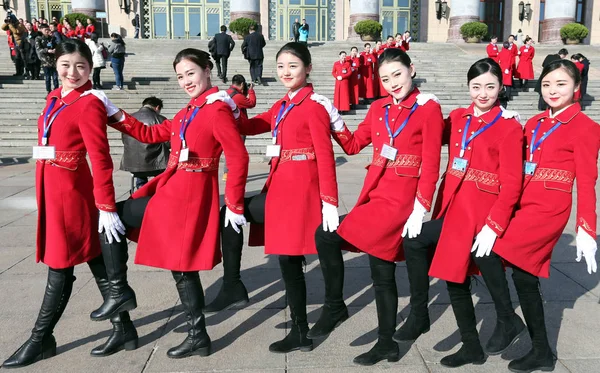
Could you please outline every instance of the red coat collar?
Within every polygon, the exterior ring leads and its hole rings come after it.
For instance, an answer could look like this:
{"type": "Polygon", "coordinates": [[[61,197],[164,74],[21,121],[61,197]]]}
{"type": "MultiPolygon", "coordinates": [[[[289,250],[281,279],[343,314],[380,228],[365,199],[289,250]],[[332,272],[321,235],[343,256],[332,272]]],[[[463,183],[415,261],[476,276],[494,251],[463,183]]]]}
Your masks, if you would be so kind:
{"type": "MultiPolygon", "coordinates": [[[[492,122],[498,115],[502,109],[501,108],[498,101],[497,101],[495,105],[491,110],[484,114],[478,119],[482,120],[485,124],[488,124],[492,122]]],[[[474,103],[472,103],[465,111],[462,116],[464,117],[466,116],[470,116],[477,117],[474,113],[474,103]]]]}
{"type": "Polygon", "coordinates": [[[206,104],[206,97],[211,94],[213,93],[217,93],[219,90],[219,88],[215,86],[208,89],[199,96],[195,98],[191,99],[187,106],[197,107],[201,108],[202,107],[206,104]]]}
{"type": "Polygon", "coordinates": [[[557,116],[553,118],[550,118],[550,110],[547,110],[541,114],[538,118],[538,120],[547,119],[551,120],[553,119],[564,124],[568,123],[581,111],[581,107],[579,103],[574,103],[569,107],[557,116]]]}
{"type": "Polygon", "coordinates": [[[70,105],[76,101],[80,99],[81,96],[84,92],[92,89],[92,82],[88,80],[85,84],[80,87],[75,89],[68,93],[65,97],[61,97],[62,88],[54,89],[48,96],[48,98],[56,98],[61,100],[62,104],[66,105],[70,105]]]}
{"type": "MultiPolygon", "coordinates": [[[[417,98],[417,97],[420,93],[419,89],[417,87],[413,87],[412,91],[400,102],[399,106],[406,108],[412,108],[416,102],[417,98]]],[[[382,107],[384,107],[389,105],[393,106],[394,104],[393,98],[390,94],[383,100],[382,107]]]]}
{"type": "Polygon", "coordinates": [[[285,95],[282,101],[285,102],[291,101],[294,105],[298,105],[307,97],[313,93],[313,88],[312,84],[309,83],[294,95],[294,96],[290,101],[288,94],[285,95]]]}

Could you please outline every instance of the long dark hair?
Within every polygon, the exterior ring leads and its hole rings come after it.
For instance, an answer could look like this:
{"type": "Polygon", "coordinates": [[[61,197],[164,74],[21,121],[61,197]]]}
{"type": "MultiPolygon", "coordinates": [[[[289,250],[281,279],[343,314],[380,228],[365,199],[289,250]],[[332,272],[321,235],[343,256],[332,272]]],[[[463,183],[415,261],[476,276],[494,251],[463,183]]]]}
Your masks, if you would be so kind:
{"type": "Polygon", "coordinates": [[[495,76],[498,80],[500,86],[504,85],[502,84],[502,70],[497,62],[490,58],[485,58],[479,60],[472,65],[469,69],[467,73],[467,77],[468,83],[472,80],[488,72],[495,76]]]}
{"type": "Polygon", "coordinates": [[[180,63],[184,59],[188,60],[194,63],[200,67],[204,70],[208,67],[211,71],[214,66],[210,59],[210,55],[206,52],[198,49],[192,48],[187,48],[180,51],[176,56],[173,62],[173,67],[176,71],[176,65],[180,63]]]}
{"type": "Polygon", "coordinates": [[[94,67],[93,66],[93,60],[91,51],[87,45],[84,42],[77,39],[67,39],[61,43],[56,46],[55,53],[55,57],[57,61],[61,56],[70,54],[77,53],[84,57],[89,64],[90,68],[94,67]]]}

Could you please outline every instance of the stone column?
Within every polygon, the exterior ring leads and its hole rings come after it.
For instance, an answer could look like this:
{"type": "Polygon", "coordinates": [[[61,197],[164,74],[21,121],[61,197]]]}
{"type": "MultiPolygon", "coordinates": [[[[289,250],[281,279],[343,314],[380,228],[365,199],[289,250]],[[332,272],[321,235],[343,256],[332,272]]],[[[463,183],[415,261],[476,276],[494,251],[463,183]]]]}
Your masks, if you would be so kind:
{"type": "Polygon", "coordinates": [[[72,0],[72,7],[73,13],[82,13],[95,18],[96,12],[105,12],[105,5],[104,0],[72,0]]]}
{"type": "Polygon", "coordinates": [[[480,20],[479,15],[480,0],[456,0],[449,2],[449,7],[450,17],[449,19],[450,23],[447,42],[465,42],[460,32],[460,27],[467,22],[478,21],[480,20]]]}
{"type": "Polygon", "coordinates": [[[354,30],[354,27],[357,22],[364,20],[370,20],[379,21],[380,14],[379,13],[379,0],[350,0],[350,15],[349,20],[348,39],[358,39],[359,37],[354,30]]]}
{"type": "Polygon", "coordinates": [[[252,19],[256,21],[257,23],[261,23],[260,0],[230,0],[230,22],[242,17],[252,19]]]}
{"type": "Polygon", "coordinates": [[[562,39],[560,35],[560,28],[569,23],[575,22],[577,0],[546,0],[545,5],[545,16],[542,25],[542,29],[539,42],[553,44],[562,44],[562,39]]]}

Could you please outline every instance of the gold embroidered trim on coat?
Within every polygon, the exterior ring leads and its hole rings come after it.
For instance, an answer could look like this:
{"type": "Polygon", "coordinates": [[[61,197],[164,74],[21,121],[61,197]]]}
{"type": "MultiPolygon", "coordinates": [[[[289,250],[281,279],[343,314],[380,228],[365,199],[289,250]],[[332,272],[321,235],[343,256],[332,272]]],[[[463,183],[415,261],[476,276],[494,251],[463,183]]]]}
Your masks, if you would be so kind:
{"type": "Polygon", "coordinates": [[[408,154],[401,154],[397,155],[396,160],[391,161],[384,157],[379,154],[376,154],[374,159],[371,164],[373,166],[383,167],[387,168],[404,167],[420,168],[422,160],[421,156],[408,154]]]}
{"type": "Polygon", "coordinates": [[[333,205],[336,206],[338,205],[338,201],[336,198],[324,195],[325,194],[320,194],[320,196],[321,200],[325,202],[333,205]]]}
{"type": "Polygon", "coordinates": [[[113,212],[117,210],[116,207],[116,205],[106,204],[99,204],[97,203],[95,204],[98,209],[101,210],[109,212],[113,212]]]}
{"type": "Polygon", "coordinates": [[[178,162],[178,155],[171,154],[168,161],[167,168],[177,168],[178,170],[182,169],[193,170],[213,171],[218,170],[219,160],[218,158],[207,158],[189,157],[188,161],[182,162],[178,162]]]}
{"type": "Polygon", "coordinates": [[[86,158],[86,151],[55,151],[55,158],[51,160],[37,160],[39,162],[47,164],[51,164],[56,162],[69,163],[74,163],[78,164],[84,162],[86,158]]]}
{"type": "Polygon", "coordinates": [[[424,207],[429,211],[431,208],[431,201],[428,200],[423,197],[419,189],[417,191],[417,200],[418,198],[419,202],[424,203],[424,207]]]}
{"type": "Polygon", "coordinates": [[[232,204],[229,201],[228,197],[226,195],[225,197],[225,203],[232,211],[236,211],[240,213],[240,214],[243,213],[243,206],[232,204]]]}
{"type": "Polygon", "coordinates": [[[500,232],[503,232],[504,230],[498,223],[494,221],[488,216],[486,220],[487,224],[493,226],[494,228],[500,232]]]}
{"type": "Polygon", "coordinates": [[[587,222],[584,218],[579,218],[579,223],[578,225],[584,228],[586,231],[595,233],[595,232],[587,222]]]}
{"type": "Polygon", "coordinates": [[[575,176],[573,172],[557,169],[543,168],[539,168],[535,170],[535,174],[531,177],[531,181],[552,181],[573,184],[575,176]]]}
{"type": "Polygon", "coordinates": [[[294,161],[315,160],[316,158],[315,150],[312,146],[307,148],[300,148],[294,149],[282,150],[280,155],[279,164],[285,163],[289,161],[294,161]]]}

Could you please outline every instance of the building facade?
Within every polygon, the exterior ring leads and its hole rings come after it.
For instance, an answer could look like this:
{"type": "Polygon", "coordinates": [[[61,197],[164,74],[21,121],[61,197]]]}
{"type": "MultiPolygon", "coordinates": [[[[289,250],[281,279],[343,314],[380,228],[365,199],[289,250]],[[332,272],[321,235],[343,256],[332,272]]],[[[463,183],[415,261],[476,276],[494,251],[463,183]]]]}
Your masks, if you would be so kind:
{"type": "Polygon", "coordinates": [[[498,36],[501,41],[511,34],[530,35],[536,42],[549,43],[561,43],[559,29],[566,23],[577,22],[584,24],[590,29],[590,35],[583,42],[589,44],[600,44],[600,1],[595,0],[370,0],[12,0],[18,17],[29,18],[60,16],[77,11],[100,17],[102,22],[107,24],[108,32],[117,32],[129,38],[135,33],[132,21],[137,14],[140,18],[142,36],[146,38],[189,39],[208,39],[218,32],[220,25],[228,23],[237,17],[248,17],[256,20],[263,26],[262,33],[271,40],[288,40],[292,38],[291,27],[295,19],[306,19],[310,27],[310,41],[350,40],[359,38],[353,30],[354,24],[360,20],[371,19],[378,21],[383,25],[382,37],[410,30],[414,40],[428,42],[463,42],[459,30],[461,25],[470,21],[481,21],[488,25],[489,33],[498,36]]]}

